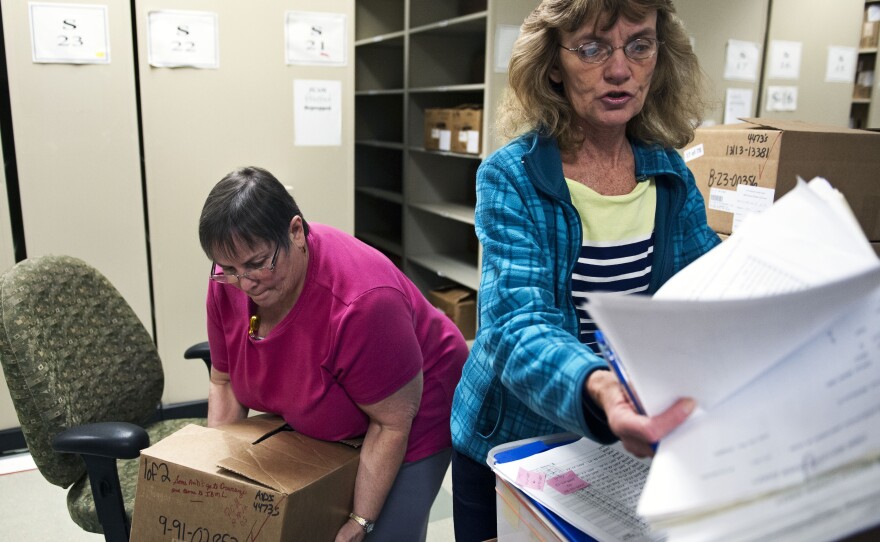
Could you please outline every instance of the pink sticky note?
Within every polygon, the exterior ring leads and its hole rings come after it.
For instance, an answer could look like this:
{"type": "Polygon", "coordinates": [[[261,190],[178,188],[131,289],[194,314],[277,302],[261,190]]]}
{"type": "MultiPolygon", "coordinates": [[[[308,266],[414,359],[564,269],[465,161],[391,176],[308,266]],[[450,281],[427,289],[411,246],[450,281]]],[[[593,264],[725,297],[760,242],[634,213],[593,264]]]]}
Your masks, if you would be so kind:
{"type": "Polygon", "coordinates": [[[562,474],[551,478],[546,483],[564,495],[568,495],[581,489],[588,487],[589,483],[580,478],[571,470],[570,470],[562,474]]]}
{"type": "Polygon", "coordinates": [[[521,486],[541,491],[544,488],[546,476],[544,473],[534,471],[530,471],[520,467],[517,476],[517,484],[521,486]]]}

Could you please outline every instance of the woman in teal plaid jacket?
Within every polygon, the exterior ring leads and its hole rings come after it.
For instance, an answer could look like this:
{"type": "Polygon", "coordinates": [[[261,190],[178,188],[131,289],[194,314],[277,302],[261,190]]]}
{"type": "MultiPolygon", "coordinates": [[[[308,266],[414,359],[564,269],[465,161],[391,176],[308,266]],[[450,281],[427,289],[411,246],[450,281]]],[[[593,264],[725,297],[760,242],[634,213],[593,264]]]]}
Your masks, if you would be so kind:
{"type": "Polygon", "coordinates": [[[591,222],[594,210],[637,193],[639,202],[651,202],[646,224],[648,244],[642,292],[651,294],[673,275],[720,242],[707,224],[703,199],[690,172],[676,150],[693,138],[693,120],[701,118],[703,107],[700,70],[686,35],[669,0],[545,0],[525,21],[508,67],[511,91],[500,112],[514,131],[525,132],[488,158],[477,172],[476,232],[483,249],[478,332],[455,394],[452,411],[454,520],[457,540],[487,540],[495,535],[494,477],[486,463],[487,453],[494,445],[569,430],[606,444],[620,439],[628,450],[641,457],[653,454],[652,444],[682,422],[694,407],[690,399],[681,400],[653,419],[637,414],[602,358],[582,341],[583,329],[573,299],[573,274],[589,238],[607,226],[591,222]],[[586,205],[574,194],[589,189],[586,205]],[[599,11],[609,4],[617,6],[613,11],[599,11]]]}

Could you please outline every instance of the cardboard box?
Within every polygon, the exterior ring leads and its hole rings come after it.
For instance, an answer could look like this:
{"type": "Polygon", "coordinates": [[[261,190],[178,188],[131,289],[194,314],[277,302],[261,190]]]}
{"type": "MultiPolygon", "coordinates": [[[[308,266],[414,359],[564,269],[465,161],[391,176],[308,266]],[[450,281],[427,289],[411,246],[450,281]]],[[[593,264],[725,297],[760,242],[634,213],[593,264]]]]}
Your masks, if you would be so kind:
{"type": "Polygon", "coordinates": [[[447,108],[426,108],[424,114],[424,146],[426,150],[451,151],[452,143],[452,131],[453,109],[447,108]]]}
{"type": "Polygon", "coordinates": [[[759,212],[795,186],[798,176],[807,181],[817,176],[825,178],[844,195],[869,240],[880,241],[880,183],[877,176],[880,171],[880,133],[846,128],[821,126],[801,122],[746,118],[744,123],[699,128],[693,143],[683,151],[684,157],[706,202],[708,223],[717,233],[730,234],[738,221],[751,212],[759,212]]]}
{"type": "Polygon", "coordinates": [[[481,154],[482,111],[479,106],[466,105],[454,109],[452,119],[452,152],[467,154],[481,154]]]}
{"type": "Polygon", "coordinates": [[[332,541],[352,509],[354,484],[359,461],[357,442],[351,445],[315,440],[289,430],[281,419],[275,416],[261,415],[216,429],[190,425],[142,451],[131,538],[139,542],[191,540],[259,541],[276,542],[294,540],[332,541]]]}
{"type": "Polygon", "coordinates": [[[880,6],[873,4],[865,6],[862,30],[861,34],[860,47],[865,48],[871,48],[878,47],[878,37],[880,37],[880,6]]]}
{"type": "Polygon", "coordinates": [[[860,42],[860,48],[871,48],[878,47],[878,37],[880,37],[880,22],[873,22],[865,21],[863,24],[860,42]]]}
{"type": "Polygon", "coordinates": [[[864,59],[860,59],[857,69],[853,94],[853,99],[870,99],[871,97],[874,79],[873,60],[870,64],[864,59]]]}
{"type": "Polygon", "coordinates": [[[429,291],[429,299],[431,303],[445,313],[457,326],[466,340],[474,340],[476,328],[476,305],[475,292],[464,287],[448,287],[429,291]]]}

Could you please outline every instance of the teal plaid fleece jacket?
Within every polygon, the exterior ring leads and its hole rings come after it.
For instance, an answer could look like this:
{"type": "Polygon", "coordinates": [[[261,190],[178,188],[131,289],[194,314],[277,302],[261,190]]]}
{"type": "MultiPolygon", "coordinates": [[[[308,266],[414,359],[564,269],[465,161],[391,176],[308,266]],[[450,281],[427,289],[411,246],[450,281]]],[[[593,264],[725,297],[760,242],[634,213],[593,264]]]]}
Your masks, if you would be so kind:
{"type": "MultiPolygon", "coordinates": [[[[491,447],[511,441],[570,430],[606,444],[615,441],[602,412],[584,397],[584,384],[591,371],[607,368],[606,362],[577,340],[579,325],[571,295],[571,276],[582,242],[582,227],[563,176],[560,152],[555,140],[531,132],[512,141],[486,159],[477,172],[476,232],[483,249],[481,281],[479,295],[479,328],[452,403],[451,430],[455,449],[482,463],[491,447]]],[[[665,281],[721,241],[707,225],[703,199],[690,172],[676,151],[632,142],[637,181],[656,177],[657,197],[654,256],[650,292],[655,292],[665,281]]]]}

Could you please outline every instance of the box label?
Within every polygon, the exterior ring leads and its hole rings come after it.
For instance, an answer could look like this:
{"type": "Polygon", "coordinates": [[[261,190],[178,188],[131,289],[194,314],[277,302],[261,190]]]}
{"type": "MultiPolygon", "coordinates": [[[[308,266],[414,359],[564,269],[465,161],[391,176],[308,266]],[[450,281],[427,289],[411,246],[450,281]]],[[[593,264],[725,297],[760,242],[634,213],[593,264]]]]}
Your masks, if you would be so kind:
{"type": "Polygon", "coordinates": [[[684,160],[686,163],[692,160],[700,157],[704,155],[704,148],[703,144],[699,144],[684,151],[684,160]]]}
{"type": "Polygon", "coordinates": [[[772,206],[775,195],[774,189],[741,185],[737,187],[735,208],[732,226],[733,232],[738,227],[747,216],[765,211],[772,206]]]}
{"type": "Polygon", "coordinates": [[[708,205],[709,209],[724,212],[733,213],[736,209],[737,192],[731,190],[715,188],[711,188],[710,191],[708,205]]]}

